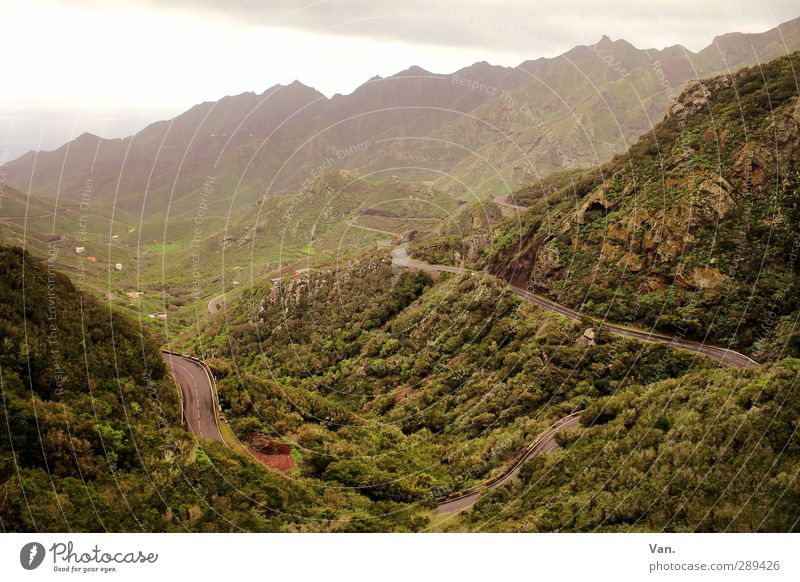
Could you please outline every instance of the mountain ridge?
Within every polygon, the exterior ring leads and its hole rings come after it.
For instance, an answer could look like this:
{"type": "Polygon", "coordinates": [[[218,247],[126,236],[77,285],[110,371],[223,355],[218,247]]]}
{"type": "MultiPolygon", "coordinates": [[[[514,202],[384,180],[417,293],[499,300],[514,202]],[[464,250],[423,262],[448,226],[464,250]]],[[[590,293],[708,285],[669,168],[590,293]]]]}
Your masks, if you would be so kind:
{"type": "MultiPolygon", "coordinates": [[[[285,249],[292,259],[317,245],[299,243],[303,235],[315,239],[306,222],[309,216],[326,216],[331,211],[324,196],[310,201],[313,206],[295,214],[304,186],[322,173],[344,171],[360,177],[365,188],[375,191],[366,198],[388,200],[393,182],[396,197],[411,197],[423,205],[434,201],[423,192],[449,197],[457,204],[505,198],[517,190],[563,169],[591,167],[623,152],[660,120],[683,85],[700,71],[717,69],[752,60],[757,55],[780,52],[776,37],[800,49],[800,18],[769,32],[741,36],[747,41],[729,57],[717,47],[706,47],[699,58],[681,48],[639,49],[624,41],[605,40],[573,49],[573,55],[527,61],[515,69],[479,61],[446,76],[411,68],[387,78],[374,78],[347,95],[329,98],[299,81],[198,104],[172,119],[155,122],[129,138],[109,140],[86,135],[51,152],[30,153],[2,167],[7,185],[45,201],[56,197],[66,206],[77,204],[90,191],[94,231],[119,234],[125,262],[146,270],[159,262],[152,252],[146,262],[133,249],[200,248],[213,250],[203,254],[203,287],[212,283],[225,260],[223,238],[247,239],[280,216],[298,223],[279,225],[279,230],[295,233],[296,248],[285,249]],[[196,220],[203,220],[199,235],[196,220]],[[234,224],[233,235],[224,231],[234,224]]],[[[179,272],[167,271],[158,276],[179,286],[184,283],[179,272]]],[[[354,223],[374,227],[376,218],[354,223]]],[[[364,242],[365,231],[347,241],[364,242]]],[[[398,221],[384,220],[384,226],[398,226],[398,221]]]]}
{"type": "MultiPolygon", "coordinates": [[[[479,61],[450,73],[436,74],[414,65],[389,77],[374,77],[346,95],[337,94],[329,98],[297,79],[288,85],[276,84],[259,94],[249,91],[198,104],[172,119],[155,121],[136,134],[117,140],[100,139],[101,151],[110,148],[110,152],[99,151],[99,171],[123,171],[121,162],[111,163],[107,158],[119,158],[122,154],[118,145],[135,142],[128,154],[129,163],[151,165],[156,173],[165,169],[158,153],[137,152],[139,144],[156,141],[159,137],[179,148],[183,148],[189,159],[196,156],[241,156],[234,152],[206,144],[198,148],[184,126],[216,136],[225,134],[239,145],[245,145],[249,137],[264,139],[269,134],[280,150],[288,151],[276,143],[280,138],[279,123],[291,117],[290,125],[306,124],[323,128],[347,118],[349,114],[428,102],[433,108],[451,105],[455,111],[470,112],[497,97],[480,91],[481,87],[501,91],[514,91],[531,79],[525,75],[542,76],[560,74],[552,71],[560,61],[584,60],[600,52],[610,51],[613,59],[620,60],[606,74],[607,80],[614,80],[613,68],[628,71],[625,61],[633,58],[640,67],[642,58],[675,60],[698,58],[697,77],[731,65],[730,58],[737,58],[736,66],[748,59],[750,47],[775,51],[776,38],[800,44],[800,19],[795,19],[763,33],[730,33],[716,37],[712,44],[695,53],[679,45],[658,49],[640,49],[623,39],[611,40],[606,34],[595,44],[577,46],[556,57],[524,60],[516,67],[506,67],[479,61]],[[463,79],[468,75],[477,77],[465,79],[471,83],[477,82],[479,91],[461,89],[457,96],[453,87],[428,87],[420,94],[419,83],[463,79]],[[405,98],[387,83],[397,81],[413,83],[404,89],[405,98]],[[741,45],[735,52],[730,46],[741,45]]],[[[40,195],[52,195],[55,183],[55,167],[75,168],[87,166],[87,160],[70,163],[61,148],[37,155],[37,170],[33,171],[31,155],[27,154],[4,165],[10,184],[19,188],[27,185],[23,177],[32,178],[32,191],[40,195]]],[[[362,136],[370,131],[377,136],[391,128],[414,123],[413,115],[397,115],[399,121],[383,120],[372,131],[369,123],[362,127],[362,136]]],[[[670,82],[679,83],[691,77],[684,61],[679,72],[672,71],[677,65],[667,62],[663,68],[670,82]]],[[[425,129],[437,130],[448,119],[436,119],[428,112],[423,115],[425,129]]],[[[63,189],[65,195],[73,194],[78,185],[67,179],[63,189]]],[[[179,195],[190,194],[197,186],[197,178],[189,181],[194,187],[179,187],[179,195]]],[[[573,66],[591,75],[599,69],[576,62],[573,66]]],[[[278,188],[294,183],[284,175],[277,176],[278,188]]],[[[303,142],[287,135],[297,148],[303,142]]],[[[530,102],[538,106],[535,91],[530,102]]],[[[341,135],[331,135],[337,141],[342,141],[341,135]]]]}

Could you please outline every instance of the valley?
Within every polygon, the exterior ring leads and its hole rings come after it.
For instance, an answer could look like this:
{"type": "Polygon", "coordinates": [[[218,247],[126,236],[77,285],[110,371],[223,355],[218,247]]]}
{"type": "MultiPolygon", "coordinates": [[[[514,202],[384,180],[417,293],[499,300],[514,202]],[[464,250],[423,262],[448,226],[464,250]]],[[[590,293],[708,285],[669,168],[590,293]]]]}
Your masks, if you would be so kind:
{"type": "Polygon", "coordinates": [[[794,69],[800,47],[800,19],[765,32],[723,35],[697,53],[679,46],[645,50],[609,37],[512,68],[479,62],[445,76],[414,67],[330,97],[298,81],[206,102],[121,140],[85,134],[51,152],[32,152],[3,165],[0,195],[0,372],[5,430],[0,439],[0,525],[4,531],[238,532],[794,532],[800,522],[800,450],[798,443],[800,188],[800,97],[794,69]]]}

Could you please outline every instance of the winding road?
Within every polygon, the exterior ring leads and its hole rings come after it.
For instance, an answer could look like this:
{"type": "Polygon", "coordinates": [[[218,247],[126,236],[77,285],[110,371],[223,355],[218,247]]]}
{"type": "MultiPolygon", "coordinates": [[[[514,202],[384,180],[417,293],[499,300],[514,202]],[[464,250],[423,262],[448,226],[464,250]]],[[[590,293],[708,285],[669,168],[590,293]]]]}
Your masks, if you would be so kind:
{"type": "Polygon", "coordinates": [[[212,440],[224,442],[218,426],[213,381],[207,368],[202,362],[168,351],[163,351],[162,356],[170,372],[179,386],[183,396],[183,412],[186,423],[190,431],[197,436],[212,440]]]}
{"type": "Polygon", "coordinates": [[[482,494],[501,486],[516,478],[523,464],[530,459],[544,453],[560,448],[554,437],[563,430],[578,426],[581,412],[579,411],[560,419],[539,436],[528,448],[526,452],[515,464],[502,474],[476,487],[469,489],[439,503],[437,507],[437,514],[457,513],[473,506],[482,494]]]}
{"type": "MultiPolygon", "coordinates": [[[[599,329],[603,329],[612,333],[644,341],[664,344],[710,357],[724,363],[740,368],[746,368],[759,363],[746,355],[729,349],[704,343],[652,332],[599,320],[590,316],[586,316],[546,298],[516,286],[508,284],[512,291],[518,296],[545,309],[577,321],[592,325],[599,329]]],[[[398,247],[391,252],[393,263],[405,267],[414,268],[430,272],[444,272],[462,275],[471,275],[475,272],[462,268],[443,265],[434,265],[410,258],[407,247],[398,247]]]]}
{"type": "Polygon", "coordinates": [[[224,300],[224,294],[212,298],[208,303],[208,310],[210,313],[214,313],[220,310],[222,303],[224,300]]]}
{"type": "MultiPolygon", "coordinates": [[[[195,435],[212,440],[223,441],[217,420],[215,390],[211,373],[202,361],[164,350],[163,357],[183,396],[183,408],[187,426],[195,435]]],[[[582,314],[521,288],[511,285],[511,289],[516,295],[541,307],[574,320],[587,323],[616,334],[644,341],[660,343],[707,356],[726,364],[741,368],[745,368],[758,363],[746,355],[724,348],[597,320],[582,314]]],[[[559,448],[555,438],[560,431],[577,426],[580,419],[580,412],[575,412],[559,420],[537,438],[515,464],[499,476],[449,498],[442,499],[437,507],[437,514],[457,513],[471,507],[484,492],[494,489],[516,478],[522,465],[528,460],[541,454],[559,448]]],[[[391,250],[392,263],[399,266],[418,269],[430,272],[443,272],[461,275],[475,275],[471,270],[445,265],[434,265],[411,258],[405,245],[391,250]]],[[[218,312],[223,295],[209,300],[208,308],[211,313],[218,312]]]]}

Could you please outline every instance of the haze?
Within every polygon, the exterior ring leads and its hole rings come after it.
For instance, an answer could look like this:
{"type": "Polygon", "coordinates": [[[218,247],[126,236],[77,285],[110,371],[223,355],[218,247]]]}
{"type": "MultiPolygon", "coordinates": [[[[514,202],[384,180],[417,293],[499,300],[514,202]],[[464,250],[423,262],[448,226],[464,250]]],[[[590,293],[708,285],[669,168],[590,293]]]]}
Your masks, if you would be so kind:
{"type": "Polygon", "coordinates": [[[86,130],[108,137],[128,135],[149,122],[174,115],[199,102],[246,91],[260,92],[273,85],[298,79],[328,95],[349,92],[375,74],[387,76],[415,64],[435,72],[449,72],[479,60],[513,67],[525,59],[556,55],[576,45],[596,42],[603,34],[628,40],[639,47],[662,47],[679,43],[694,51],[708,44],[715,35],[731,31],[758,32],[798,15],[797,0],[769,0],[735,3],[720,0],[631,2],[614,0],[599,5],[593,1],[445,0],[432,5],[421,0],[409,0],[391,7],[364,0],[333,0],[303,4],[284,1],[151,0],[147,2],[76,0],[3,0],[0,4],[6,46],[22,47],[3,63],[4,90],[0,96],[0,136],[4,137],[0,163],[32,148],[51,148],[86,130]]]}

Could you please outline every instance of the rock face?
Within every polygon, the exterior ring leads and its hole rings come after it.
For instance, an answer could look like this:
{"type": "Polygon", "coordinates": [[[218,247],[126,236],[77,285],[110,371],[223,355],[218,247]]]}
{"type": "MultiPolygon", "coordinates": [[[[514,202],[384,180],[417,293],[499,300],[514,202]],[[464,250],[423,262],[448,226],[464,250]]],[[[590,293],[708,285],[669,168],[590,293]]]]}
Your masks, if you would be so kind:
{"type": "MultiPolygon", "coordinates": [[[[624,155],[596,170],[565,174],[553,191],[543,191],[521,222],[498,230],[495,242],[501,249],[492,261],[492,272],[518,285],[535,289],[564,304],[600,316],[635,319],[647,316],[655,326],[680,322],[699,335],[703,324],[713,331],[725,327],[729,335],[716,338],[724,341],[742,333],[737,318],[751,318],[751,330],[762,326],[761,315],[742,311],[743,300],[764,285],[763,295],[771,297],[778,280],[782,289],[795,288],[794,262],[788,268],[800,227],[800,101],[789,57],[730,75],[689,83],[663,121],[624,155]],[[706,314],[718,312],[720,317],[705,322],[706,314]]],[[[787,314],[797,308],[787,301],[787,314]]]]}
{"type": "Polygon", "coordinates": [[[601,185],[586,199],[578,211],[578,224],[585,224],[585,216],[588,211],[595,209],[601,209],[605,211],[612,207],[615,204],[607,198],[605,186],[601,185]]]}
{"type": "Polygon", "coordinates": [[[690,281],[696,289],[713,289],[723,284],[728,278],[717,269],[709,267],[695,267],[692,271],[690,281]]]}
{"type": "Polygon", "coordinates": [[[311,270],[295,271],[292,275],[274,280],[271,288],[259,305],[258,314],[264,313],[270,305],[279,304],[287,308],[291,305],[296,305],[309,295],[315,293],[331,282],[341,285],[345,285],[352,280],[362,277],[381,266],[391,264],[390,259],[381,259],[371,258],[351,261],[336,269],[332,268],[317,270],[311,270]]]}
{"type": "Polygon", "coordinates": [[[732,209],[737,205],[729,193],[732,188],[730,184],[722,176],[718,176],[715,181],[711,179],[707,179],[702,182],[699,188],[700,192],[711,196],[706,198],[715,214],[717,218],[724,219],[732,209]]]}
{"type": "Polygon", "coordinates": [[[675,118],[681,120],[685,120],[688,115],[708,110],[708,101],[712,94],[731,87],[732,82],[730,76],[722,76],[707,80],[692,80],[686,83],[683,91],[673,104],[670,105],[667,113],[667,118],[675,118]]]}

